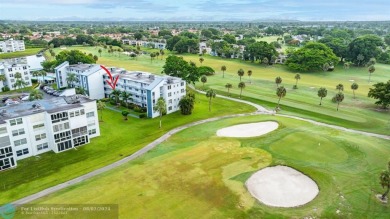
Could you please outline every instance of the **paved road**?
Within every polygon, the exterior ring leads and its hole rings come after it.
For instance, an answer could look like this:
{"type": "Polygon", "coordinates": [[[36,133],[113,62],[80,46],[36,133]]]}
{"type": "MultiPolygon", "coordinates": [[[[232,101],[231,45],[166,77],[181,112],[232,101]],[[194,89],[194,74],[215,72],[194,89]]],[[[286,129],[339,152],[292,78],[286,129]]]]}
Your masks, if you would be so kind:
{"type": "MultiPolygon", "coordinates": [[[[231,100],[238,102],[245,103],[254,106],[257,110],[256,112],[243,114],[238,114],[226,116],[216,117],[190,123],[176,128],[171,130],[165,134],[128,157],[126,157],[116,162],[91,172],[55,186],[49,188],[39,192],[15,201],[11,204],[18,205],[25,204],[32,201],[53,193],[60,190],[76,184],[85,180],[93,177],[113,169],[137,158],[141,156],[154,148],[161,143],[168,139],[172,135],[183,130],[193,126],[226,118],[240,117],[253,115],[268,114],[296,119],[309,122],[316,125],[328,127],[335,129],[358,134],[390,140],[390,136],[360,131],[349,129],[339,126],[331,125],[311,120],[293,116],[277,114],[273,111],[268,110],[261,106],[257,104],[242,100],[224,96],[218,95],[218,97],[231,100]]],[[[204,93],[203,91],[199,91],[200,93],[204,93]]]]}

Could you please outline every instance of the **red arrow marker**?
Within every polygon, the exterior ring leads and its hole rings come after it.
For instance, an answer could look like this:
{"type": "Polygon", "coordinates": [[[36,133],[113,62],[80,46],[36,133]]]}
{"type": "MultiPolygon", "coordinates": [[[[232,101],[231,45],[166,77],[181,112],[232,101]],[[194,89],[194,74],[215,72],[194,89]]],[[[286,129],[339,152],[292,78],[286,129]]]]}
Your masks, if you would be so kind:
{"type": "Polygon", "coordinates": [[[118,74],[116,77],[112,77],[112,75],[110,71],[106,68],[104,66],[100,65],[100,67],[104,70],[105,70],[108,75],[110,79],[111,80],[106,80],[106,81],[110,86],[113,90],[115,90],[117,82],[118,82],[119,76],[118,74]]]}

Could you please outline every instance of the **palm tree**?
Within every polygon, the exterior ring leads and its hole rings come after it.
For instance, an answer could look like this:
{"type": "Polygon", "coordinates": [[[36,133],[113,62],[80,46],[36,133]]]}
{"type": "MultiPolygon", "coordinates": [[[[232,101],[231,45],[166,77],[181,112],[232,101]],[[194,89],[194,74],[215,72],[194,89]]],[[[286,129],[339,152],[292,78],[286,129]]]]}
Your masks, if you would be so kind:
{"type": "Polygon", "coordinates": [[[238,88],[242,89],[240,91],[240,97],[238,98],[241,98],[242,92],[242,91],[245,87],[245,85],[246,87],[245,82],[241,82],[238,84],[238,88]]]}
{"type": "Polygon", "coordinates": [[[205,58],[201,57],[200,56],[199,60],[202,67],[203,60],[204,62],[204,59],[205,58]]]}
{"type": "Polygon", "coordinates": [[[47,74],[46,71],[42,70],[41,72],[40,70],[40,76],[42,76],[42,83],[44,83],[44,78],[47,74]]]}
{"type": "Polygon", "coordinates": [[[74,87],[74,83],[79,81],[78,80],[78,79],[75,73],[72,73],[68,74],[68,75],[66,79],[67,82],[69,87],[74,87]]]}
{"type": "Polygon", "coordinates": [[[221,71],[223,71],[223,79],[224,77],[224,73],[226,70],[227,69],[225,65],[224,64],[221,68],[221,71]]]}
{"type": "Polygon", "coordinates": [[[267,57],[264,57],[262,61],[262,62],[266,67],[269,63],[269,61],[267,57]]]}
{"type": "Polygon", "coordinates": [[[154,55],[156,54],[152,52],[151,54],[150,52],[151,62],[152,64],[152,62],[156,55],[154,55]]]}
{"type": "Polygon", "coordinates": [[[358,63],[359,68],[361,63],[365,58],[362,54],[361,55],[360,53],[357,57],[357,59],[359,62],[358,63]]]}
{"type": "Polygon", "coordinates": [[[381,197],[382,200],[386,200],[385,199],[389,192],[390,188],[390,160],[388,163],[387,170],[383,170],[380,175],[380,183],[383,188],[386,188],[386,190],[384,194],[381,197]]]}
{"type": "Polygon", "coordinates": [[[296,85],[295,86],[297,87],[298,80],[302,79],[301,78],[300,74],[298,73],[297,73],[294,78],[296,79],[296,85]]]}
{"type": "Polygon", "coordinates": [[[29,99],[30,101],[34,100],[43,99],[43,93],[39,90],[35,89],[31,91],[29,95],[29,99]]]}
{"type": "Polygon", "coordinates": [[[97,108],[100,112],[100,122],[103,122],[103,111],[106,107],[106,104],[104,102],[100,101],[98,101],[97,104],[97,108]]]}
{"type": "Polygon", "coordinates": [[[351,89],[353,90],[354,100],[355,98],[355,90],[357,90],[359,86],[357,83],[353,83],[351,86],[351,89]]]}
{"type": "Polygon", "coordinates": [[[276,93],[279,98],[278,102],[277,109],[279,109],[279,105],[281,98],[285,97],[286,96],[286,92],[287,92],[285,88],[283,87],[285,86],[280,86],[279,88],[278,86],[276,93]]]}
{"type": "Polygon", "coordinates": [[[127,122],[129,113],[127,110],[123,110],[121,113],[124,118],[124,120],[126,120],[127,122]]]}
{"type": "Polygon", "coordinates": [[[344,90],[344,88],[343,84],[338,84],[336,87],[336,89],[340,92],[344,90]]]}
{"type": "Polygon", "coordinates": [[[228,91],[228,96],[230,96],[230,92],[229,92],[232,87],[233,87],[231,83],[227,83],[225,86],[226,89],[227,87],[228,91]]]}
{"type": "Polygon", "coordinates": [[[157,102],[153,109],[154,109],[155,113],[157,110],[159,113],[160,120],[159,127],[160,129],[162,126],[162,116],[165,112],[166,114],[166,105],[165,101],[163,97],[160,97],[157,101],[157,102]]]}
{"type": "Polygon", "coordinates": [[[212,98],[215,98],[216,97],[216,93],[213,89],[209,89],[206,93],[206,97],[210,98],[209,99],[209,111],[211,111],[211,102],[212,98]]]}
{"type": "Polygon", "coordinates": [[[161,60],[162,60],[165,53],[162,49],[160,50],[161,60]]]}
{"type": "Polygon", "coordinates": [[[101,58],[102,49],[99,49],[98,52],[100,55],[101,58]]]}
{"type": "Polygon", "coordinates": [[[244,72],[245,73],[243,69],[239,69],[237,73],[240,78],[240,82],[241,81],[241,77],[244,76],[244,72]]]}
{"type": "Polygon", "coordinates": [[[280,86],[278,85],[282,83],[282,78],[278,76],[278,77],[275,78],[275,82],[278,88],[280,86]]]}
{"type": "Polygon", "coordinates": [[[252,70],[248,70],[247,73],[251,84],[251,79],[250,78],[252,74],[252,70]]]}
{"type": "Polygon", "coordinates": [[[6,80],[6,76],[4,74],[0,74],[0,81],[5,82],[6,80]]]}
{"type": "Polygon", "coordinates": [[[116,105],[118,105],[119,101],[119,96],[120,98],[121,92],[118,90],[113,90],[110,95],[110,97],[115,99],[116,105]]]}
{"type": "Polygon", "coordinates": [[[322,105],[322,99],[326,97],[327,95],[327,89],[323,87],[321,87],[318,91],[318,95],[321,99],[320,100],[320,104],[318,105],[322,105]]]}
{"type": "Polygon", "coordinates": [[[14,87],[18,89],[25,88],[23,87],[27,86],[27,84],[24,80],[20,79],[18,81],[17,79],[13,86],[14,87]]]}
{"type": "Polygon", "coordinates": [[[376,70],[374,65],[372,65],[368,67],[369,75],[369,84],[370,82],[371,74],[375,72],[375,70],[376,70]]]}
{"type": "Polygon", "coordinates": [[[338,111],[340,103],[344,100],[344,94],[341,92],[340,92],[336,94],[334,98],[335,98],[336,102],[338,103],[337,106],[337,111],[338,111]]]}
{"type": "Polygon", "coordinates": [[[201,77],[201,81],[203,84],[203,88],[204,90],[204,85],[207,81],[207,77],[208,76],[204,75],[201,77]]]}
{"type": "Polygon", "coordinates": [[[133,96],[131,94],[126,92],[127,91],[122,91],[120,94],[120,96],[122,100],[126,105],[127,107],[128,105],[128,100],[131,100],[131,96],[133,96]]]}

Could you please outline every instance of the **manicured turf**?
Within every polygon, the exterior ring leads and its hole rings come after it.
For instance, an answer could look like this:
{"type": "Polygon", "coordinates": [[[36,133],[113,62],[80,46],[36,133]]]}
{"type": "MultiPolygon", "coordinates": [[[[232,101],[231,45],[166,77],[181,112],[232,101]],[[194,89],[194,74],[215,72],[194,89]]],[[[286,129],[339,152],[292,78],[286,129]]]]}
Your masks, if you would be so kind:
{"type": "Polygon", "coordinates": [[[226,119],[193,127],[175,135],[144,156],[119,168],[34,202],[35,203],[62,203],[66,204],[89,203],[103,203],[118,204],[120,218],[282,218],[302,218],[307,216],[318,218],[386,218],[390,209],[389,205],[381,204],[373,195],[383,191],[378,182],[378,174],[385,167],[390,154],[389,141],[334,130],[291,119],[271,116],[252,116],[242,118],[226,119]],[[295,208],[275,208],[264,206],[251,197],[244,187],[244,183],[252,173],[269,165],[288,165],[302,172],[315,180],[320,189],[319,195],[307,205],[295,208]],[[236,124],[275,120],[280,124],[278,130],[261,137],[239,139],[217,137],[215,133],[218,129],[236,124]]]}
{"type": "MultiPolygon", "coordinates": [[[[219,58],[205,55],[203,65],[210,66],[216,70],[216,75],[209,77],[204,87],[216,89],[218,94],[223,94],[227,95],[227,89],[223,86],[227,83],[233,84],[231,92],[234,97],[238,97],[240,92],[237,86],[239,82],[239,78],[236,71],[241,68],[246,71],[251,70],[254,72],[250,80],[246,73],[242,80],[246,83],[246,87],[243,91],[243,99],[258,103],[267,107],[270,109],[274,109],[278,100],[275,93],[276,87],[274,81],[277,76],[283,77],[283,84],[287,90],[287,96],[281,100],[281,106],[282,110],[280,113],[300,116],[323,122],[366,131],[384,134],[388,134],[390,130],[390,111],[384,111],[380,109],[374,104],[375,100],[367,97],[368,90],[375,82],[384,82],[389,79],[388,74],[390,70],[390,65],[376,64],[376,70],[372,75],[372,82],[368,84],[368,75],[367,68],[358,68],[352,67],[346,71],[341,66],[337,66],[334,72],[319,72],[301,73],[301,79],[298,83],[299,89],[291,89],[296,82],[294,78],[296,73],[288,70],[285,66],[279,65],[268,67],[258,64],[236,60],[219,58]],[[337,93],[336,85],[340,83],[344,84],[345,99],[341,104],[338,113],[336,110],[336,104],[331,102],[332,97],[337,93]],[[328,90],[328,95],[323,101],[323,105],[319,106],[319,99],[316,93],[320,87],[326,87],[328,90]],[[356,92],[356,99],[353,98],[353,93],[350,87],[353,82],[350,79],[359,84],[359,88],[356,92]],[[222,65],[226,66],[225,78],[222,78],[222,73],[220,69],[222,65]]],[[[134,60],[127,56],[123,55],[110,55],[105,50],[99,58],[98,63],[125,68],[129,70],[138,70],[147,71],[160,74],[165,61],[160,58],[151,63],[149,55],[143,55],[134,60]]],[[[79,49],[87,53],[92,53],[97,56],[99,48],[91,47],[70,47],[66,49],[79,49]]],[[[199,56],[184,54],[183,57],[188,61],[193,61],[200,67],[199,56]]],[[[203,84],[197,83],[198,88],[202,89],[203,84]]],[[[166,50],[165,58],[170,52],[166,50]]],[[[60,49],[56,49],[57,54],[60,49]]]]}
{"type": "Polygon", "coordinates": [[[0,59],[4,59],[15,58],[27,56],[34,55],[38,53],[38,52],[42,50],[42,48],[30,48],[23,51],[14,52],[10,53],[6,53],[0,54],[0,59]]]}
{"type": "Polygon", "coordinates": [[[65,152],[57,154],[53,152],[46,153],[39,156],[18,161],[18,168],[0,172],[0,203],[7,203],[44,189],[89,172],[98,168],[114,162],[126,156],[130,155],[175,127],[195,121],[211,117],[246,112],[252,112],[256,109],[247,105],[238,105],[234,102],[218,98],[214,98],[212,106],[212,111],[208,112],[208,101],[204,95],[198,94],[196,98],[195,108],[193,114],[188,116],[184,116],[177,112],[163,117],[162,121],[163,127],[159,130],[159,119],[141,119],[129,117],[127,122],[124,120],[120,112],[115,112],[108,109],[104,110],[103,115],[104,122],[100,123],[101,132],[101,136],[96,138],[92,139],[90,144],[65,152]]]}

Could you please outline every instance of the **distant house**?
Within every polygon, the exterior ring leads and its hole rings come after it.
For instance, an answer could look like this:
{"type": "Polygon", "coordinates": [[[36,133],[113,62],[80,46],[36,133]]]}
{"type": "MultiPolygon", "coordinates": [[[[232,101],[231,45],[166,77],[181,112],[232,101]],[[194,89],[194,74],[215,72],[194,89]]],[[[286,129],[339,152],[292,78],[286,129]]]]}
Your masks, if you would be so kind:
{"type": "Polygon", "coordinates": [[[206,52],[206,54],[211,54],[212,50],[211,47],[207,46],[207,43],[205,42],[200,42],[199,45],[199,54],[203,54],[203,50],[207,51],[206,52]]]}

